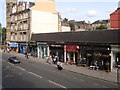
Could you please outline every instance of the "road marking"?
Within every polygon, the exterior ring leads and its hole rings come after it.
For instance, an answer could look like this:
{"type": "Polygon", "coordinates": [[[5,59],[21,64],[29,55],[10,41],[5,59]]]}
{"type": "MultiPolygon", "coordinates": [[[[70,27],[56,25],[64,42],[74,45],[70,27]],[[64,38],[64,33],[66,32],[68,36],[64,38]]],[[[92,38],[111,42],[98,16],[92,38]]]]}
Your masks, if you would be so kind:
{"type": "Polygon", "coordinates": [[[24,71],[27,71],[25,69],[18,66],[15,66],[18,68],[24,71]]]}
{"type": "Polygon", "coordinates": [[[2,59],[3,61],[8,63],[9,64],[13,66],[15,65],[9,62],[7,62],[7,61],[2,59]]]}
{"type": "Polygon", "coordinates": [[[68,88],[66,87],[61,85],[54,82],[50,80],[48,80],[49,82],[58,86],[64,88],[68,88]]]}
{"type": "Polygon", "coordinates": [[[42,78],[42,76],[40,76],[32,72],[27,72],[29,73],[36,76],[40,78],[42,78]]]}
{"type": "Polygon", "coordinates": [[[10,78],[14,76],[12,75],[8,74],[4,76],[4,80],[6,78],[10,78]]]}

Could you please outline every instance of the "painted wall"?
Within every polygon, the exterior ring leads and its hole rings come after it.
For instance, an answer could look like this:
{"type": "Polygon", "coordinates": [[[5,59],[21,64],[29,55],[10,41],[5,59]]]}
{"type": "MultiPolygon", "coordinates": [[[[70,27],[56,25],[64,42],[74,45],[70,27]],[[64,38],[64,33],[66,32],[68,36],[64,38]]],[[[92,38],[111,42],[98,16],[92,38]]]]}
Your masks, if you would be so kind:
{"type": "Polygon", "coordinates": [[[111,14],[110,15],[110,28],[113,29],[120,29],[120,9],[117,10],[111,14]]]}
{"type": "Polygon", "coordinates": [[[70,32],[70,27],[66,26],[62,26],[62,32],[70,32]]]}
{"type": "Polygon", "coordinates": [[[31,11],[31,33],[45,33],[54,32],[58,32],[58,15],[56,14],[51,13],[42,11],[32,10],[31,11]]]}

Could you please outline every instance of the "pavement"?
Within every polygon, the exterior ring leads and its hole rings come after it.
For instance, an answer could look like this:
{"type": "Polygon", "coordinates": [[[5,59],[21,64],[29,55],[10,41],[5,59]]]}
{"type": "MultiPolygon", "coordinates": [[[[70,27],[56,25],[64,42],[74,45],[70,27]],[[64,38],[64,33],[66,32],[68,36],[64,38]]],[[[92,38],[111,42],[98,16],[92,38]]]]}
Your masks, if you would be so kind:
{"type": "MultiPolygon", "coordinates": [[[[85,67],[79,66],[79,67],[75,65],[71,65],[63,63],[63,69],[66,70],[76,73],[83,74],[83,75],[90,76],[90,77],[102,80],[110,82],[117,83],[117,73],[113,72],[107,72],[99,70],[92,70],[87,68],[89,67],[85,67]]],[[[40,58],[36,57],[29,56],[29,57],[28,61],[29,59],[32,60],[34,62],[40,62],[38,63],[48,64],[45,60],[40,58]]],[[[18,53],[11,53],[17,56],[24,57],[25,57],[25,55],[18,53]]],[[[49,65],[56,67],[56,65],[52,64],[49,65]]]]}

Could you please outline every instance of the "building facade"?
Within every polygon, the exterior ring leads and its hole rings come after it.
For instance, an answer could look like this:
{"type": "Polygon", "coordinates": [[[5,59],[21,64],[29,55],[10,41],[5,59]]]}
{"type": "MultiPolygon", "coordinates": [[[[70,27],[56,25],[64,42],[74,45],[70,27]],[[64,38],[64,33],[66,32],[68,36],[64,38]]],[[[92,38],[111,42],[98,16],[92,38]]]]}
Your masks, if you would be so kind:
{"type": "Polygon", "coordinates": [[[34,2],[21,1],[19,2],[16,0],[13,4],[12,0],[11,2],[6,2],[6,15],[7,15],[6,19],[6,23],[10,23],[6,25],[7,31],[7,38],[6,40],[9,45],[13,50],[17,52],[19,51],[21,53],[25,53],[27,49],[28,45],[32,45],[28,43],[30,43],[31,35],[33,33],[43,33],[56,32],[60,32],[61,30],[61,24],[60,17],[59,13],[55,10],[55,1],[53,0],[52,1],[48,0],[45,1],[41,0],[34,2]],[[15,46],[16,42],[18,44],[17,47],[18,45],[17,49],[14,48],[16,48],[15,46]],[[8,10],[10,9],[10,11],[8,14],[8,10]],[[10,46],[14,46],[14,47],[12,47],[10,46]]]}
{"type": "Polygon", "coordinates": [[[92,23],[92,30],[96,30],[97,28],[98,27],[102,25],[104,25],[106,29],[110,29],[110,20],[109,19],[107,20],[98,20],[92,23]]]}
{"type": "Polygon", "coordinates": [[[6,42],[10,42],[11,32],[11,28],[10,30],[11,26],[11,19],[10,15],[12,11],[12,6],[16,4],[17,2],[17,0],[6,0],[6,42]]]}
{"type": "Polygon", "coordinates": [[[37,42],[41,43],[41,46],[44,42],[47,44],[43,46],[47,48],[42,50],[47,51],[47,54],[43,55],[44,56],[49,55],[54,56],[52,55],[56,56],[56,54],[59,58],[60,56],[59,60],[65,62],[65,63],[74,64],[78,65],[78,64],[90,67],[92,66],[99,70],[103,70],[116,72],[118,67],[120,64],[120,50],[119,52],[120,46],[120,42],[118,36],[120,34],[120,30],[97,30],[93,31],[88,31],[70,32],[66,32],[52,33],[36,34],[32,34],[32,40],[37,42]]]}
{"type": "Polygon", "coordinates": [[[112,13],[110,15],[110,28],[113,29],[120,29],[120,7],[112,13]]]}

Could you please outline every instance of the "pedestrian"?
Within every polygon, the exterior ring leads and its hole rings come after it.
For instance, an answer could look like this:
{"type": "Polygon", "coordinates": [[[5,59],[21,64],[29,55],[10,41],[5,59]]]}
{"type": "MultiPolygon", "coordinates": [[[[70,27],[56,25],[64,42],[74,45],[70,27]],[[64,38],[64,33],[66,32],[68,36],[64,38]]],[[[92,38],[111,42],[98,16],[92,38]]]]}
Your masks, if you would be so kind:
{"type": "Polygon", "coordinates": [[[58,70],[62,70],[63,69],[62,64],[62,62],[61,64],[58,60],[57,65],[58,70]]]}
{"type": "Polygon", "coordinates": [[[28,60],[29,56],[28,58],[28,53],[27,53],[26,57],[28,60]]]}
{"type": "Polygon", "coordinates": [[[53,64],[57,63],[56,62],[56,58],[54,56],[53,60],[53,64]]]}
{"type": "Polygon", "coordinates": [[[52,64],[52,59],[51,54],[48,58],[48,63],[51,64],[52,64]]]}

